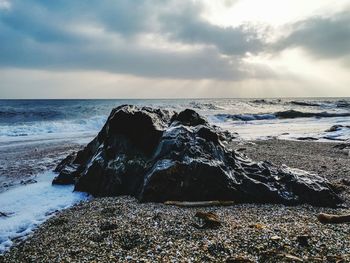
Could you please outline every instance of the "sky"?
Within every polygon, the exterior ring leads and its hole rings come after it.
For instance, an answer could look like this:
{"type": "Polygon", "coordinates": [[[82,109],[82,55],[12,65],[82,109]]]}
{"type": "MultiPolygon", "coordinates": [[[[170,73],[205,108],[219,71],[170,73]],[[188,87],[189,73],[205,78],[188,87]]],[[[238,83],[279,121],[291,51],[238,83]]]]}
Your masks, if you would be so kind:
{"type": "Polygon", "coordinates": [[[345,97],[350,95],[350,0],[148,0],[57,0],[53,1],[37,0],[0,0],[0,98],[185,98],[296,97],[345,97]]]}

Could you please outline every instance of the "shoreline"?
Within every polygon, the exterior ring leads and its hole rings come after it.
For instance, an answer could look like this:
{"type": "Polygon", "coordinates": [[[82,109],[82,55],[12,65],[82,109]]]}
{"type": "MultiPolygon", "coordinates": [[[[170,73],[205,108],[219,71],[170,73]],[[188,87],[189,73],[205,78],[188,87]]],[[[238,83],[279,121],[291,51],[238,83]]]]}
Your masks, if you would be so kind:
{"type": "MultiPolygon", "coordinates": [[[[323,225],[318,222],[316,216],[319,212],[334,213],[346,213],[347,209],[316,208],[309,206],[288,207],[281,205],[240,204],[229,207],[191,208],[181,208],[150,203],[141,204],[131,197],[115,197],[113,198],[97,198],[62,211],[39,227],[27,240],[15,246],[1,258],[0,262],[53,262],[57,261],[88,262],[92,260],[103,262],[110,260],[123,262],[127,260],[135,263],[143,258],[145,262],[150,261],[170,260],[187,261],[194,257],[192,262],[200,261],[219,262],[240,257],[247,260],[263,262],[268,259],[272,262],[282,262],[290,260],[289,255],[313,262],[320,262],[341,256],[348,260],[350,256],[349,224],[339,225],[323,225]],[[223,224],[219,229],[199,230],[193,227],[193,218],[196,211],[215,212],[223,224]],[[299,238],[308,240],[308,246],[300,246],[299,238]]],[[[350,156],[332,147],[338,143],[328,142],[316,142],[269,140],[268,141],[234,142],[232,146],[257,161],[267,160],[279,165],[283,163],[291,167],[316,172],[341,188],[341,197],[345,199],[345,205],[350,205],[350,186],[343,183],[343,179],[350,180],[350,156]]]]}
{"type": "Polygon", "coordinates": [[[58,162],[68,154],[81,149],[84,145],[81,143],[74,142],[74,138],[70,139],[54,139],[39,139],[24,141],[15,141],[7,143],[0,143],[0,193],[21,185],[27,185],[25,184],[35,183],[37,175],[48,170],[54,169],[58,162]]]}

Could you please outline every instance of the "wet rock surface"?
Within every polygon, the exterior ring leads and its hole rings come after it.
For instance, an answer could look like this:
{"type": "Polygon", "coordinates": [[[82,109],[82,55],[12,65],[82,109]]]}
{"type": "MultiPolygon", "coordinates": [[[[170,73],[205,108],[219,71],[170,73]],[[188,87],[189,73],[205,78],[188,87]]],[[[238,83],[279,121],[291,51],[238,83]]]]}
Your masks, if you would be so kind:
{"type": "Polygon", "coordinates": [[[75,155],[69,156],[60,163],[55,170],[60,173],[52,183],[57,184],[75,184],[75,190],[88,192],[96,196],[132,195],[144,202],[162,202],[170,200],[187,201],[226,200],[232,200],[236,202],[281,203],[288,205],[306,203],[319,206],[335,207],[343,202],[332,190],[326,180],[314,174],[284,166],[278,167],[268,162],[254,162],[241,153],[230,149],[227,145],[234,139],[232,135],[208,124],[205,119],[192,110],[175,113],[146,107],[140,108],[128,105],[124,105],[114,109],[108,119],[105,125],[96,138],[75,155]]]}
{"type": "Polygon", "coordinates": [[[342,129],[350,129],[350,125],[333,125],[333,126],[325,131],[326,132],[333,132],[338,131],[342,129]]]}

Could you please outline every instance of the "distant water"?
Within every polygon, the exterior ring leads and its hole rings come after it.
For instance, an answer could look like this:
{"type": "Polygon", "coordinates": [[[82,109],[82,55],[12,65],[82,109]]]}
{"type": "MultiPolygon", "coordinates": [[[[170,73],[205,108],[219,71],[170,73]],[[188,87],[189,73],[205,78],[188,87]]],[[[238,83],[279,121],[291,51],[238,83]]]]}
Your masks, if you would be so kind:
{"type": "Polygon", "coordinates": [[[344,128],[332,133],[324,133],[325,130],[336,124],[345,125],[350,125],[350,98],[313,98],[299,99],[208,99],[154,100],[0,100],[0,142],[36,139],[80,137],[82,135],[92,137],[100,130],[107,118],[112,108],[124,104],[131,104],[156,107],[177,111],[187,108],[193,109],[206,116],[210,122],[230,130],[238,132],[245,139],[264,139],[273,136],[286,139],[294,139],[299,137],[312,136],[325,140],[344,140],[350,138],[350,129],[344,128]]]}

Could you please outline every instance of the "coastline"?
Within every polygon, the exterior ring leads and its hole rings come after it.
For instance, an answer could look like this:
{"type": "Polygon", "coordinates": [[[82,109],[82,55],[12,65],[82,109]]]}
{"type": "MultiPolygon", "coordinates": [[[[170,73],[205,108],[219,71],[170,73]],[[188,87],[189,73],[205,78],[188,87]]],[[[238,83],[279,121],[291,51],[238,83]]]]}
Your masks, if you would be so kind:
{"type": "MultiPolygon", "coordinates": [[[[350,241],[348,237],[350,225],[323,225],[318,222],[316,216],[319,212],[337,213],[346,213],[347,209],[316,208],[309,206],[288,207],[281,205],[238,204],[228,207],[190,208],[180,208],[151,203],[139,204],[135,199],[128,197],[117,197],[113,198],[96,198],[60,212],[42,225],[25,241],[16,245],[0,259],[0,262],[89,262],[93,260],[100,262],[117,261],[121,262],[154,261],[195,261],[223,262],[240,258],[258,262],[282,262],[298,258],[310,262],[336,261],[339,256],[350,261],[350,241]],[[193,226],[193,218],[196,211],[215,212],[223,223],[219,229],[198,229],[193,226]]],[[[343,179],[350,180],[350,157],[343,152],[332,148],[337,143],[318,142],[269,140],[268,141],[234,142],[232,146],[257,161],[267,160],[279,165],[285,164],[291,167],[316,172],[327,178],[341,190],[340,196],[350,205],[350,186],[344,184],[343,179]]]]}
{"type": "Polygon", "coordinates": [[[80,150],[83,146],[83,142],[74,142],[74,139],[45,139],[40,138],[36,139],[32,139],[19,141],[13,141],[5,143],[0,143],[0,193],[8,190],[16,186],[29,184],[35,182],[37,175],[45,171],[54,169],[59,161],[72,152],[80,150]]]}

